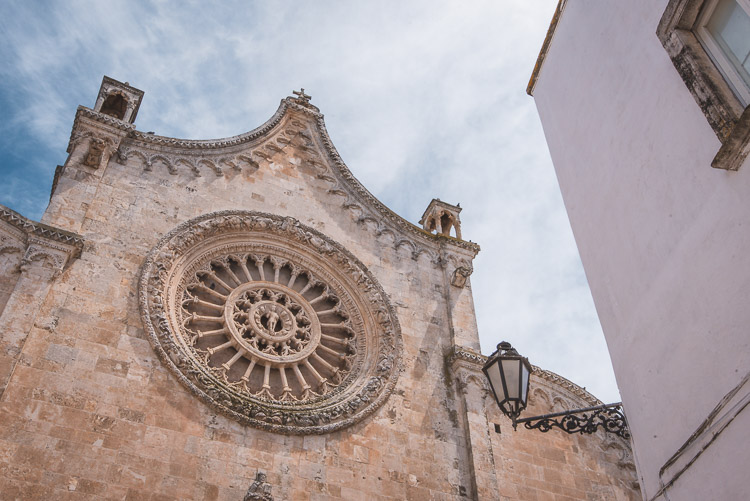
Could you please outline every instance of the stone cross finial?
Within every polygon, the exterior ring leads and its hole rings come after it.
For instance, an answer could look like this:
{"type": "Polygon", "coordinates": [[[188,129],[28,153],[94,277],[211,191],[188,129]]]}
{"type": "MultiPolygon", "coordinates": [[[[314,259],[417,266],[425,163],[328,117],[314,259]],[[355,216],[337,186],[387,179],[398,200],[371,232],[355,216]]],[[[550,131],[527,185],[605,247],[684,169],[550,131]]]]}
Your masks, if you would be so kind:
{"type": "Polygon", "coordinates": [[[311,96],[306,94],[305,95],[304,88],[301,88],[300,91],[293,91],[293,94],[297,96],[297,98],[301,100],[306,103],[310,102],[311,96]]]}

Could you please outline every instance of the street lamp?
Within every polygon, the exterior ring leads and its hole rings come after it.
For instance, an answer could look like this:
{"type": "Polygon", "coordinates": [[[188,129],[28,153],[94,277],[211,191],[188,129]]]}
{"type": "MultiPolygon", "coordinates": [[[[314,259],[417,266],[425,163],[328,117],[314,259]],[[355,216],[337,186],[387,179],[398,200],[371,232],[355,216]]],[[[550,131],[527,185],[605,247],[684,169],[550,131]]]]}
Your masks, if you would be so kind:
{"type": "Polygon", "coordinates": [[[498,404],[502,411],[515,423],[521,412],[525,409],[527,402],[529,382],[529,376],[532,371],[532,367],[527,358],[520,356],[510,343],[504,341],[497,345],[497,350],[489,358],[483,369],[498,404]]]}
{"type": "Polygon", "coordinates": [[[511,419],[515,430],[518,423],[523,423],[526,429],[537,429],[544,432],[556,427],[568,433],[592,434],[600,428],[629,440],[630,435],[621,402],[519,419],[521,413],[527,406],[530,375],[532,367],[527,358],[520,355],[509,343],[505,341],[497,345],[497,350],[489,357],[483,368],[498,405],[504,414],[511,419]]]}

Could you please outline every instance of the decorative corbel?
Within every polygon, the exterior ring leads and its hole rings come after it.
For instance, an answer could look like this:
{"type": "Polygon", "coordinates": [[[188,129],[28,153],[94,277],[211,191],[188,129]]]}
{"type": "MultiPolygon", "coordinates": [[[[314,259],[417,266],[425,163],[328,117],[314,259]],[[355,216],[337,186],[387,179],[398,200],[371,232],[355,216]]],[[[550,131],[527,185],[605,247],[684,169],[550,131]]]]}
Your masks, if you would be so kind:
{"type": "Polygon", "coordinates": [[[470,264],[469,266],[458,266],[454,271],[451,278],[451,285],[460,288],[464,287],[468,278],[473,272],[473,268],[470,264]]]}
{"type": "Polygon", "coordinates": [[[45,274],[48,280],[53,281],[61,275],[68,263],[80,253],[80,248],[76,246],[52,241],[42,238],[30,236],[26,250],[19,266],[20,273],[27,273],[34,267],[35,263],[39,263],[39,268],[46,270],[45,274]]]}

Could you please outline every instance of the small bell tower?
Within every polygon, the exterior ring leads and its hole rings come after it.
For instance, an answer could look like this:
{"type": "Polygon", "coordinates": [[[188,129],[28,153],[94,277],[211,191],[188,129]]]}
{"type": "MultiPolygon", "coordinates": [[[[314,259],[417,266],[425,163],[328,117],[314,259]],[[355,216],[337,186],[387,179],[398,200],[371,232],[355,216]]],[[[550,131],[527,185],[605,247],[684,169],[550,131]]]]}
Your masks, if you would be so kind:
{"type": "Polygon", "coordinates": [[[96,111],[115,118],[129,124],[133,124],[143,97],[144,92],[140,90],[130,86],[128,82],[123,83],[104,75],[94,109],[96,111]]]}
{"type": "Polygon", "coordinates": [[[433,199],[428,206],[419,222],[423,227],[424,230],[429,232],[447,236],[451,236],[451,229],[455,229],[455,238],[462,240],[459,214],[462,210],[460,204],[455,206],[442,201],[438,199],[433,199]]]}

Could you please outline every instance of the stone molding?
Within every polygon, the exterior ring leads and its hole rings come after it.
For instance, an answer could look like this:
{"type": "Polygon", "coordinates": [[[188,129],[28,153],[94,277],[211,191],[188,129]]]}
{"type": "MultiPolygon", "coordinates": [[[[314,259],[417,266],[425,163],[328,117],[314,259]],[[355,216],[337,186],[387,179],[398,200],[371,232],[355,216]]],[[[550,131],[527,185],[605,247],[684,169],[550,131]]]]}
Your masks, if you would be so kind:
{"type": "Polygon", "coordinates": [[[0,205],[0,221],[4,221],[4,228],[0,228],[0,254],[16,252],[22,256],[16,272],[27,273],[33,266],[38,265],[48,270],[43,274],[51,281],[59,277],[71,261],[79,256],[83,248],[83,239],[76,234],[27,219],[9,208],[0,205]]]}
{"type": "MultiPolygon", "coordinates": [[[[84,107],[79,107],[73,131],[78,130],[79,124],[85,117],[127,132],[115,154],[116,161],[123,164],[131,157],[140,159],[144,166],[144,171],[151,171],[158,162],[164,164],[171,175],[178,175],[180,166],[186,167],[197,177],[202,176],[200,167],[209,168],[216,176],[224,176],[224,167],[239,171],[244,168],[259,169],[262,162],[271,162],[276,154],[290,147],[298,149],[303,160],[316,171],[316,177],[329,184],[327,194],[342,196],[341,206],[346,209],[357,223],[373,230],[376,236],[391,235],[395,250],[404,247],[410,250],[412,258],[416,260],[424,253],[434,265],[444,266],[449,263],[456,268],[462,267],[461,273],[464,277],[473,270],[471,262],[480,249],[479,245],[446,235],[434,235],[403,219],[374,197],[352,174],[341,158],[328,135],[323,116],[317,108],[297,98],[287,97],[281,101],[279,108],[269,120],[252,131],[225,139],[207,140],[184,140],[143,133],[120,121],[84,107]]],[[[76,137],[71,134],[71,146],[76,137]]]]}
{"type": "Polygon", "coordinates": [[[246,133],[226,138],[207,140],[193,140],[173,138],[151,134],[147,134],[133,129],[129,137],[134,140],[142,142],[147,145],[160,146],[166,146],[180,149],[199,150],[214,150],[249,144],[267,135],[280,123],[290,108],[321,116],[320,114],[307,108],[295,107],[293,98],[287,98],[282,100],[279,107],[272,117],[260,126],[246,133]]]}
{"type": "Polygon", "coordinates": [[[0,205],[0,220],[4,221],[28,235],[33,235],[40,238],[44,241],[50,241],[48,245],[54,246],[56,242],[60,250],[71,251],[71,257],[77,257],[83,249],[83,238],[77,234],[33,221],[4,206],[0,205]]]}
{"type": "Polygon", "coordinates": [[[740,100],[734,93],[726,79],[696,35],[696,25],[706,2],[702,0],[669,0],[657,27],[656,34],[676,69],[722,145],[712,161],[711,167],[735,171],[741,167],[750,152],[750,106],[744,106],[740,100]]]}
{"type": "MultiPolygon", "coordinates": [[[[236,210],[210,213],[185,222],[164,236],[149,254],[144,264],[139,287],[141,316],[152,346],[168,369],[195,395],[216,410],[245,424],[274,432],[289,434],[323,434],[349,426],[369,415],[385,402],[395,386],[401,366],[401,335],[398,320],[386,294],[365,266],[346,249],[326,236],[292,218],[257,212],[236,210]],[[307,280],[311,284],[315,275],[321,279],[313,285],[340,298],[350,322],[345,327],[354,331],[355,349],[352,363],[345,365],[348,373],[329,391],[325,388],[311,397],[282,398],[265,391],[256,392],[240,391],[241,381],[222,376],[222,369],[208,359],[213,352],[195,345],[184,325],[190,321],[181,310],[186,296],[177,294],[190,285],[191,273],[212,268],[225,248],[230,257],[243,249],[250,251],[266,250],[292,268],[315,268],[307,280]],[[209,268],[200,268],[205,261],[209,263],[209,268]]],[[[259,364],[266,364],[263,390],[268,382],[271,366],[282,367],[278,374],[284,374],[291,362],[277,356],[271,362],[255,359],[259,364]]],[[[259,283],[269,284],[270,277],[261,274],[259,283]]],[[[278,282],[280,264],[275,270],[274,282],[278,282]]],[[[296,291],[295,300],[299,303],[302,292],[296,291]]],[[[247,253],[249,260],[259,255],[247,253]]],[[[223,290],[220,285],[211,295],[223,290]]],[[[280,378],[286,384],[286,375],[280,378]]]]}
{"type": "MultiPolygon", "coordinates": [[[[530,397],[543,400],[553,412],[602,405],[601,401],[583,388],[555,373],[532,365],[532,386],[530,390],[530,397]]],[[[449,365],[454,373],[460,390],[465,393],[469,383],[474,383],[481,389],[484,396],[489,396],[494,403],[491,390],[482,369],[488,358],[473,350],[461,347],[455,347],[448,360],[449,365]]],[[[608,433],[603,433],[599,434],[603,439],[602,450],[615,450],[618,454],[618,466],[635,470],[630,441],[608,433]]]]}
{"type": "Polygon", "coordinates": [[[126,133],[131,133],[135,132],[135,125],[124,122],[113,117],[93,110],[84,106],[78,106],[76,114],[72,128],[67,152],[71,153],[74,140],[76,139],[76,134],[80,129],[82,123],[97,123],[101,125],[104,130],[109,130],[113,132],[118,131],[122,131],[126,133]]]}
{"type": "MultiPolygon", "coordinates": [[[[557,392],[564,390],[563,394],[569,393],[575,403],[570,407],[579,406],[592,406],[604,404],[599,399],[581,387],[561,376],[551,371],[545,370],[537,366],[532,365],[532,376],[539,379],[542,383],[557,392]]],[[[468,348],[456,347],[450,357],[450,363],[453,368],[459,366],[471,369],[480,373],[483,366],[489,358],[468,348]]],[[[482,380],[488,392],[490,391],[489,386],[484,380],[484,376],[482,373],[482,380]]]]}

